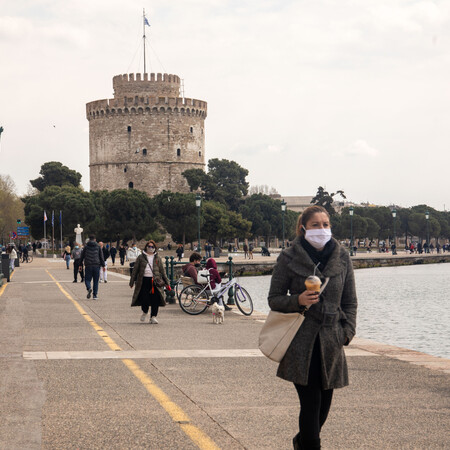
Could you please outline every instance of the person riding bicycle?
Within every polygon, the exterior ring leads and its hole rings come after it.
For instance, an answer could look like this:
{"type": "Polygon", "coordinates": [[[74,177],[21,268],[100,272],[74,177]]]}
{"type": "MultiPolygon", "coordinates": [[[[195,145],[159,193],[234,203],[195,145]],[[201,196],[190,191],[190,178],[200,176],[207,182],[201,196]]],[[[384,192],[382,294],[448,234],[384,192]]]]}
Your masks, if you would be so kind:
{"type": "Polygon", "coordinates": [[[22,249],[22,262],[27,262],[28,264],[28,248],[24,245],[22,249]]]}
{"type": "MultiPolygon", "coordinates": [[[[221,283],[222,279],[217,269],[217,263],[213,258],[209,258],[206,263],[206,268],[210,274],[210,279],[211,293],[214,299],[216,298],[215,295],[216,292],[220,291],[221,287],[221,283]]],[[[233,309],[224,303],[223,298],[219,299],[219,304],[223,303],[225,310],[229,310],[233,309]]]]}

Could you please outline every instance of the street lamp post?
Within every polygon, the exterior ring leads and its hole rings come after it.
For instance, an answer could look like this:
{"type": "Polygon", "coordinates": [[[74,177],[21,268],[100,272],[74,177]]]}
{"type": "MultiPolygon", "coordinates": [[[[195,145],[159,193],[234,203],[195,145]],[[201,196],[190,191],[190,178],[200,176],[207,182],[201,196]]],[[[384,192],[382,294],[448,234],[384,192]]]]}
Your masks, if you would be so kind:
{"type": "Polygon", "coordinates": [[[430,252],[429,247],[430,246],[429,239],[429,221],[430,215],[428,211],[426,211],[425,214],[427,229],[427,242],[426,240],[427,246],[426,253],[428,253],[430,252]]]}
{"type": "Polygon", "coordinates": [[[349,209],[350,218],[351,232],[350,249],[350,256],[352,256],[354,255],[353,250],[353,226],[352,221],[353,223],[353,218],[354,208],[351,206],[349,209]]]}
{"type": "Polygon", "coordinates": [[[393,222],[394,238],[392,252],[393,256],[397,254],[396,247],[396,215],[397,213],[395,207],[392,211],[393,222]]]}
{"type": "Polygon", "coordinates": [[[200,234],[200,215],[201,199],[201,195],[198,193],[197,192],[196,199],[196,203],[198,219],[198,247],[197,249],[200,254],[201,254],[200,234]]]}
{"type": "Polygon", "coordinates": [[[282,238],[283,240],[282,245],[282,249],[286,248],[285,247],[285,217],[286,207],[286,203],[283,198],[281,203],[282,217],[282,238]]]}

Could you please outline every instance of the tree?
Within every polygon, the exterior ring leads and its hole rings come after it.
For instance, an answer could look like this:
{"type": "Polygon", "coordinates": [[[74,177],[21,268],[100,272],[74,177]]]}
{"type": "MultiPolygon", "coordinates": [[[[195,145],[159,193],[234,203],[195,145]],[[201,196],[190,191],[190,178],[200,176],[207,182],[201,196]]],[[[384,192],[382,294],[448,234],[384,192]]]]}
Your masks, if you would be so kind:
{"type": "MultiPolygon", "coordinates": [[[[262,194],[255,194],[246,198],[239,211],[242,215],[242,217],[248,220],[252,223],[251,232],[253,236],[264,236],[267,241],[272,236],[282,237],[282,218],[281,201],[272,199],[272,198],[262,194]]],[[[295,235],[295,226],[298,214],[292,211],[287,210],[285,216],[285,234],[288,238],[295,235]]]]}
{"type": "Polygon", "coordinates": [[[104,240],[116,240],[118,233],[124,241],[131,239],[138,240],[145,238],[149,234],[154,233],[159,229],[156,220],[157,210],[156,201],[152,199],[144,192],[133,189],[118,189],[110,192],[104,191],[92,192],[95,206],[95,218],[93,222],[88,225],[89,231],[98,235],[104,240]]]}
{"type": "Polygon", "coordinates": [[[31,228],[31,233],[35,239],[39,239],[43,237],[43,229],[44,225],[43,218],[45,209],[48,219],[46,228],[47,236],[51,235],[51,212],[55,210],[55,230],[58,230],[54,235],[59,236],[59,211],[62,210],[63,228],[63,237],[72,237],[74,234],[73,230],[79,222],[87,232],[90,223],[95,219],[97,211],[95,209],[91,194],[68,184],[63,186],[52,186],[46,187],[43,191],[36,195],[32,196],[28,196],[23,199],[25,203],[25,221],[31,228]]]}
{"type": "Polygon", "coordinates": [[[197,235],[198,220],[194,194],[188,194],[176,193],[169,191],[163,191],[154,198],[158,211],[158,220],[172,237],[175,242],[182,243],[191,242],[195,240],[197,235]]]}
{"type": "Polygon", "coordinates": [[[41,176],[33,180],[30,180],[31,185],[41,192],[48,186],[56,186],[71,185],[75,187],[79,187],[82,175],[78,172],[70,169],[59,162],[53,161],[42,164],[40,172],[41,176]]]}
{"type": "Polygon", "coordinates": [[[3,243],[4,243],[9,233],[16,229],[18,219],[24,220],[24,204],[17,195],[15,185],[12,179],[9,175],[0,175],[0,235],[3,243]]]}
{"type": "Polygon", "coordinates": [[[202,231],[203,235],[206,235],[208,241],[215,243],[217,242],[219,238],[226,238],[228,239],[236,237],[246,238],[250,237],[251,222],[243,218],[241,214],[233,211],[229,211],[226,206],[220,203],[212,201],[205,201],[202,206],[202,216],[203,220],[202,231]]]}
{"type": "Polygon", "coordinates": [[[345,193],[341,190],[336,191],[336,193],[331,193],[331,194],[324,190],[325,189],[320,185],[316,194],[311,201],[311,203],[320,206],[324,207],[331,216],[337,213],[333,206],[334,198],[335,196],[340,195],[344,199],[346,199],[345,193]]]}
{"type": "Polygon", "coordinates": [[[224,159],[211,159],[208,163],[208,172],[206,173],[199,169],[190,169],[182,173],[184,175],[192,192],[200,188],[204,193],[205,200],[212,200],[226,205],[232,210],[237,211],[242,197],[246,195],[248,191],[248,184],[245,179],[248,174],[248,170],[243,168],[235,162],[224,159]]]}

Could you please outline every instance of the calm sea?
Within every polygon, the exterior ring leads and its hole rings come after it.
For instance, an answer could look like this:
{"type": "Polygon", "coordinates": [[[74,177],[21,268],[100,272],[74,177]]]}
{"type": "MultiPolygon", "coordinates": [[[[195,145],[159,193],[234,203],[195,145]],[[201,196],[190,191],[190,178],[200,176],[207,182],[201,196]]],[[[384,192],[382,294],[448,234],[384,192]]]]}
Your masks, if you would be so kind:
{"type": "MultiPolygon", "coordinates": [[[[359,269],[355,271],[358,302],[357,336],[450,359],[450,264],[421,265],[383,268],[359,269]]],[[[268,312],[267,295],[270,284],[271,276],[241,277],[240,282],[251,294],[256,311],[268,312]]]]}

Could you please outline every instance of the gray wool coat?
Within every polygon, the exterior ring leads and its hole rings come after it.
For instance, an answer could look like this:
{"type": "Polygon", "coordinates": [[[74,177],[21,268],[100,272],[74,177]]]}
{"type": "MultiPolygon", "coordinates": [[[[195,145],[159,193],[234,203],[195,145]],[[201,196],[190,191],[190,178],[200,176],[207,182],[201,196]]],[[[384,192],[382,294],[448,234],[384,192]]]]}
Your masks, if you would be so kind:
{"type": "MultiPolygon", "coordinates": [[[[147,265],[148,260],[145,254],[141,253],[136,260],[129,283],[130,287],[135,286],[131,306],[141,306],[139,302],[139,293],[141,289],[143,281],[145,269],[147,265]]],[[[159,278],[163,279],[166,285],[170,284],[164,268],[163,262],[156,252],[154,256],[152,271],[153,271],[153,278],[159,278]]],[[[158,287],[154,285],[155,290],[159,293],[160,300],[159,305],[164,306],[166,305],[164,287],[158,287]]]]}
{"type": "MultiPolygon", "coordinates": [[[[343,346],[348,344],[355,334],[357,301],[352,263],[348,252],[335,240],[336,245],[323,271],[316,270],[316,274],[324,283],[325,277],[329,277],[329,282],[321,296],[320,302],[311,306],[305,313],[305,319],[287,351],[279,366],[277,376],[301,385],[307,385],[308,381],[309,368],[315,340],[319,335],[322,367],[322,389],[340,388],[349,385],[347,364],[343,346]]],[[[298,302],[298,296],[306,289],[304,283],[306,278],[313,274],[314,264],[297,236],[292,246],[282,252],[278,258],[273,274],[268,298],[270,309],[286,313],[301,312],[305,309],[298,302]]]]}

